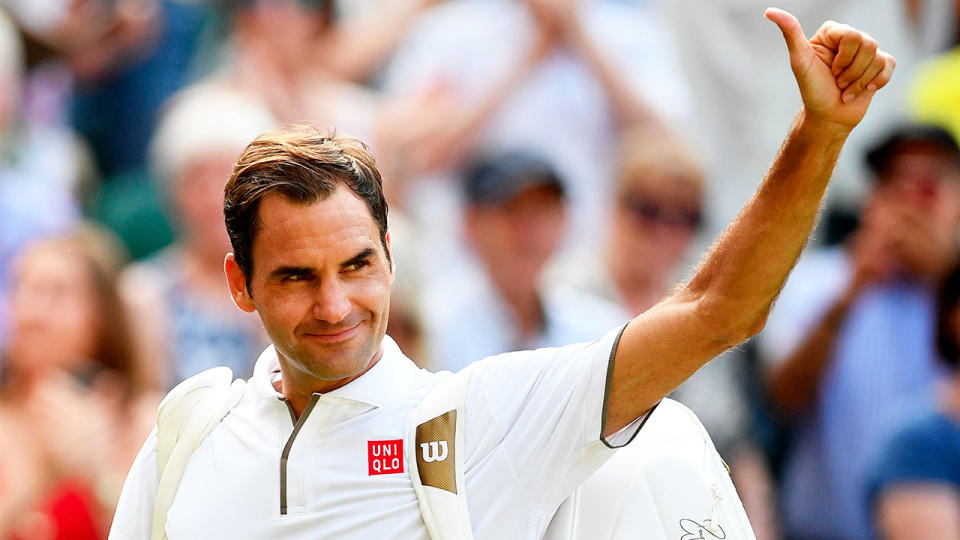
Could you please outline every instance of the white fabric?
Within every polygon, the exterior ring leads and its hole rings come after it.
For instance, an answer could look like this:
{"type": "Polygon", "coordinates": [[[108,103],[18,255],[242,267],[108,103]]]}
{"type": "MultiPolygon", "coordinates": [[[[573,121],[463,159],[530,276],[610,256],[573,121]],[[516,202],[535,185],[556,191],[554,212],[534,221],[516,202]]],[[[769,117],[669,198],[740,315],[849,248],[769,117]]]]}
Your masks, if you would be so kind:
{"type": "Polygon", "coordinates": [[[631,445],[618,452],[576,490],[558,511],[545,536],[547,540],[589,539],[594,540],[641,538],[648,540],[736,539],[741,540],[753,539],[754,535],[741,502],[728,473],[702,425],[690,410],[676,401],[665,399],[652,411],[637,438],[631,445]]]}
{"type": "Polygon", "coordinates": [[[414,456],[420,450],[417,446],[417,433],[419,426],[451,411],[455,411],[456,416],[453,446],[454,459],[455,493],[432,485],[426,485],[421,481],[418,460],[412,459],[408,460],[409,472],[418,500],[422,516],[432,540],[473,540],[469,510],[466,500],[466,494],[463,453],[455,450],[464,447],[465,418],[465,401],[473,369],[467,369],[449,378],[426,396],[414,412],[413,419],[410,423],[406,446],[408,455],[414,456]]]}
{"type": "MultiPolygon", "coordinates": [[[[446,376],[420,370],[386,337],[383,357],[372,369],[352,383],[317,398],[292,445],[287,466],[287,515],[280,515],[280,456],[294,428],[290,411],[270,382],[270,370],[263,365],[276,360],[271,348],[261,357],[243,399],[197,449],[189,461],[179,491],[168,514],[167,533],[169,540],[196,538],[310,538],[428,538],[408,472],[368,476],[367,441],[403,439],[411,411],[429,390],[442,383],[446,376]]],[[[466,398],[465,469],[468,505],[476,538],[540,537],[562,500],[613,453],[599,440],[607,366],[616,331],[591,344],[505,354],[481,361],[474,370],[466,398]]],[[[156,486],[156,434],[147,440],[126,480],[111,534],[114,539],[148,539],[156,486]]]]}
{"type": "MultiPolygon", "coordinates": [[[[612,171],[618,130],[606,95],[594,71],[581,58],[561,48],[545,58],[493,115],[478,137],[477,145],[491,150],[526,149],[548,158],[567,183],[571,216],[570,245],[585,245],[602,236],[604,214],[612,189],[612,171]]],[[[425,13],[401,44],[386,72],[384,89],[393,95],[410,96],[441,83],[460,101],[469,105],[481,101],[527,53],[537,31],[524,3],[513,0],[463,0],[443,3],[425,13]]],[[[654,11],[641,6],[606,1],[583,2],[579,14],[586,32],[619,68],[625,80],[657,112],[670,121],[688,122],[692,106],[672,37],[654,11]]],[[[458,189],[455,178],[445,178],[446,183],[424,182],[423,191],[408,195],[411,213],[426,219],[427,242],[433,250],[426,260],[450,261],[460,244],[453,235],[457,230],[446,225],[456,222],[458,208],[447,198],[437,202],[439,192],[458,189]]]]}
{"type": "Polygon", "coordinates": [[[167,511],[175,497],[187,463],[193,452],[229,411],[239,402],[245,391],[245,381],[241,379],[234,380],[232,371],[223,365],[203,372],[177,385],[165,398],[159,407],[157,426],[158,450],[158,483],[151,536],[152,540],[166,540],[164,529],[167,511]]]}
{"type": "Polygon", "coordinates": [[[517,333],[517,325],[507,306],[487,278],[475,269],[432,281],[422,298],[425,335],[427,339],[429,363],[433,368],[459,371],[477,360],[507,351],[559,346],[568,343],[590,340],[615,326],[623,326],[630,318],[626,311],[603,299],[564,287],[542,287],[541,299],[545,320],[545,327],[535,335],[522,338],[517,333]]]}

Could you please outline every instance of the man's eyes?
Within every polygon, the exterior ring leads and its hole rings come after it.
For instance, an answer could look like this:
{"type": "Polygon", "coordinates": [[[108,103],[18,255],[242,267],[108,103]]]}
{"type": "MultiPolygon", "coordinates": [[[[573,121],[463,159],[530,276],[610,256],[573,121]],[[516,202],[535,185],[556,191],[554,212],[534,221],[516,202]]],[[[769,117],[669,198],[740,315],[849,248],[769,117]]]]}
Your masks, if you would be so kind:
{"type": "MultiPolygon", "coordinates": [[[[315,275],[311,272],[297,272],[295,273],[289,273],[282,276],[281,281],[285,283],[305,282],[315,279],[315,275]]],[[[362,259],[364,260],[355,261],[345,265],[340,270],[341,273],[349,273],[358,271],[370,265],[370,261],[367,259],[362,259]]]]}
{"type": "Polygon", "coordinates": [[[368,260],[360,260],[362,261],[357,261],[350,264],[346,265],[342,268],[342,271],[347,272],[351,272],[359,270],[367,266],[370,264],[368,260]]]}

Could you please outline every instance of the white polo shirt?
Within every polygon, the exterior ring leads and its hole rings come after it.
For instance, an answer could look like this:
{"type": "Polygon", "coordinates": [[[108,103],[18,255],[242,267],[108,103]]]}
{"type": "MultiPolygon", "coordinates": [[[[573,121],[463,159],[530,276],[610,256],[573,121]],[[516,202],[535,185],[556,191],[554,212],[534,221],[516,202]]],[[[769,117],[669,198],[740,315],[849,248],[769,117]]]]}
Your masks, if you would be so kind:
{"type": "MultiPolygon", "coordinates": [[[[425,394],[450,376],[421,370],[386,336],[381,360],[363,376],[332,392],[315,395],[297,423],[282,395],[274,390],[270,379],[279,375],[276,354],[271,347],[262,354],[242,400],[209,435],[190,458],[165,526],[170,540],[207,539],[428,538],[409,475],[408,456],[393,460],[407,431],[411,413],[425,394]]],[[[599,438],[609,360],[618,334],[615,330],[594,343],[503,354],[480,361],[472,377],[465,401],[465,480],[473,530],[477,538],[540,538],[560,503],[613,453],[599,438]]],[[[140,451],[124,485],[110,535],[110,539],[148,539],[157,484],[157,438],[153,433],[140,451]]]]}

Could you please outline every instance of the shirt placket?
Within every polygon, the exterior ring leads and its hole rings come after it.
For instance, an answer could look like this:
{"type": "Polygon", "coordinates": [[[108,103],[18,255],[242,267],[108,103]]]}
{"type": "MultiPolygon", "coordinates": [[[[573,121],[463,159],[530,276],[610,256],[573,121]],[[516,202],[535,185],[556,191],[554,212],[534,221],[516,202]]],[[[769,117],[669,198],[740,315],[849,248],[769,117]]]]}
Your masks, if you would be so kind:
{"type": "MultiPolygon", "coordinates": [[[[329,408],[320,394],[314,394],[298,420],[294,421],[293,429],[282,450],[280,460],[280,515],[302,514],[305,510],[307,502],[307,488],[310,454],[308,450],[312,445],[313,434],[316,430],[315,425],[329,415],[329,408]]],[[[290,412],[291,421],[294,420],[294,414],[287,400],[283,400],[290,412]]]]}

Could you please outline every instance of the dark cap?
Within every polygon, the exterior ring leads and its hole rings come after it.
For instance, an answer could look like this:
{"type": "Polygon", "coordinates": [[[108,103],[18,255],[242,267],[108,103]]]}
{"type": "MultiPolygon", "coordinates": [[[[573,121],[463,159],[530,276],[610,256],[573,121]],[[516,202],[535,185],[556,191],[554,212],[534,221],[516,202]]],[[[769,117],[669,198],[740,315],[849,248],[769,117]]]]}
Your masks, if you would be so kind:
{"type": "Polygon", "coordinates": [[[563,197],[565,193],[563,182],[549,162],[531,153],[522,151],[512,151],[502,153],[485,155],[469,163],[463,173],[463,187],[466,200],[472,204],[503,204],[521,192],[534,187],[545,186],[555,189],[559,197],[563,197]]]}
{"type": "Polygon", "coordinates": [[[923,143],[940,147],[960,165],[960,148],[955,140],[948,131],[943,128],[932,125],[913,124],[900,126],[892,130],[866,153],[866,162],[874,174],[878,175],[885,171],[889,164],[890,158],[894,156],[900,146],[911,143],[923,143]]]}

